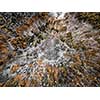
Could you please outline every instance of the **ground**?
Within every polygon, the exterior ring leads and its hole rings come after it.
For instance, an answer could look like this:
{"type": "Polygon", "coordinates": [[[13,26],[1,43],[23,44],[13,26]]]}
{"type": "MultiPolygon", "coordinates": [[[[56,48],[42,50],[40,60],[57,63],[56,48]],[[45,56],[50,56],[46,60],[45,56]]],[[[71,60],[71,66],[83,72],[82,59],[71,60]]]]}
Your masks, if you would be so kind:
{"type": "Polygon", "coordinates": [[[15,12],[15,13],[8,12],[0,13],[0,86],[8,87],[31,87],[35,86],[38,87],[42,86],[47,87],[60,87],[91,86],[95,86],[99,87],[100,85],[100,30],[100,13],[64,13],[56,12],[58,13],[44,12],[31,12],[23,13],[19,12],[19,13],[15,12]]]}

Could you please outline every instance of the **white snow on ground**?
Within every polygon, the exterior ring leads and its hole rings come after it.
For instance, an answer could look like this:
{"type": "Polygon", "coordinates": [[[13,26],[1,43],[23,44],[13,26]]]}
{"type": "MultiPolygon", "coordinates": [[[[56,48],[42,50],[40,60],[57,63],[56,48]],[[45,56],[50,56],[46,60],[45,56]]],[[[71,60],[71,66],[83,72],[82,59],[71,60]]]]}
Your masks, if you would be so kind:
{"type": "MultiPolygon", "coordinates": [[[[57,39],[54,35],[50,34],[51,36],[44,40],[38,45],[36,46],[38,47],[32,47],[34,46],[30,47],[30,46],[23,50],[22,49],[22,54],[16,56],[14,60],[8,64],[7,63],[6,67],[11,66],[12,66],[17,63],[18,64],[21,66],[17,71],[17,73],[24,73],[31,72],[29,73],[33,72],[32,73],[36,71],[39,66],[37,63],[38,58],[39,59],[43,60],[43,64],[41,66],[45,67],[46,66],[46,64],[53,66],[55,65],[57,66],[61,65],[61,63],[65,64],[66,66],[67,67],[71,62],[72,64],[71,57],[67,56],[65,58],[64,53],[73,54],[77,53],[76,52],[76,50],[72,48],[71,48],[66,44],[60,41],[58,37],[57,39]],[[30,68],[29,69],[28,64],[29,64],[32,63],[34,67],[30,68]],[[65,50],[62,50],[62,47],[63,45],[65,50]]],[[[69,18],[68,17],[68,22],[66,24],[67,31],[62,34],[65,34],[67,32],[71,32],[73,37],[74,41],[77,41],[82,33],[86,32],[86,31],[90,32],[89,31],[93,30],[91,25],[90,25],[86,23],[80,23],[74,18],[75,17],[68,14],[69,18]]],[[[60,19],[64,20],[65,16],[64,17],[65,13],[52,13],[49,15],[51,15],[59,19],[60,19]]],[[[4,70],[3,75],[9,74],[9,77],[14,76],[14,74],[11,75],[10,70],[11,68],[7,70],[4,70]]],[[[32,33],[31,33],[28,29],[28,35],[31,36],[34,34],[32,33]]],[[[27,32],[24,32],[24,35],[27,35],[27,32]]],[[[42,68],[45,72],[45,68],[44,69],[42,68]]],[[[38,26],[36,25],[35,25],[36,27],[38,26]]],[[[31,74],[30,77],[31,79],[31,74]]]]}

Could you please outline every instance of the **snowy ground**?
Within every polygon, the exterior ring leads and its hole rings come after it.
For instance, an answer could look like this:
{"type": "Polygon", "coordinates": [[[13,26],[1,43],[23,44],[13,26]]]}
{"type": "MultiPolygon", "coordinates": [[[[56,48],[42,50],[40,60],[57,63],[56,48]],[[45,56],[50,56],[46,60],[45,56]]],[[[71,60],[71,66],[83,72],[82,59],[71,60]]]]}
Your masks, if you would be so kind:
{"type": "MultiPolygon", "coordinates": [[[[85,55],[83,50],[82,52],[82,48],[79,44],[78,49],[76,47],[77,43],[79,43],[84,42],[87,48],[89,47],[98,49],[100,49],[96,47],[99,45],[94,39],[94,37],[88,38],[85,37],[86,34],[98,33],[98,30],[93,29],[93,27],[89,24],[85,22],[81,22],[81,23],[76,19],[74,14],[66,13],[49,13],[49,17],[45,20],[41,20],[41,19],[35,21],[27,31],[23,31],[23,36],[28,37],[29,37],[34,40],[32,40],[25,49],[23,49],[19,48],[17,52],[19,52],[16,56],[6,63],[6,65],[3,71],[2,72],[2,77],[6,77],[8,81],[14,79],[12,78],[16,78],[16,76],[21,75],[21,80],[26,80],[30,81],[33,80],[37,81],[37,86],[49,86],[49,84],[46,84],[45,79],[45,75],[47,72],[46,68],[49,66],[53,68],[54,67],[58,68],[57,70],[61,67],[62,69],[62,66],[66,68],[72,68],[72,66],[77,66],[75,65],[85,68],[85,64],[83,65],[82,66],[82,61],[84,60],[86,56],[85,55]],[[46,22],[48,18],[49,22],[49,23],[47,27],[45,26],[45,32],[44,30],[42,31],[37,28],[41,26],[41,25],[46,25],[46,22]],[[39,37],[36,37],[35,33],[36,31],[39,35],[41,31],[41,33],[45,38],[46,39],[40,40],[39,39],[39,37]],[[35,47],[34,44],[34,43],[38,41],[40,41],[35,47]],[[41,73],[39,77],[37,77],[38,72],[41,73]],[[61,40],[61,37],[66,40],[61,40]],[[74,56],[76,57],[74,60],[73,56],[74,56]],[[12,70],[16,70],[13,72],[12,74],[12,70]],[[88,43],[84,41],[86,41],[87,39],[88,43]],[[33,36],[34,38],[34,39],[32,38],[33,36]],[[16,65],[17,67],[17,68],[15,67],[16,65]],[[42,76],[43,80],[41,78],[42,76]],[[78,53],[78,58],[77,56],[78,53]],[[33,29],[33,33],[32,31],[33,29]],[[76,60],[76,64],[75,62],[76,60]],[[40,80],[39,78],[40,76],[40,80]]],[[[57,83],[59,84],[55,86],[73,86],[74,86],[72,82],[72,85],[70,85],[71,83],[66,85],[66,83],[61,85],[58,85],[61,83],[57,83]]],[[[10,45],[12,44],[8,42],[12,50],[14,49],[13,45],[10,45]]],[[[79,83],[80,84],[84,86],[85,85],[84,81],[83,84],[81,83],[79,83]]],[[[97,56],[97,60],[99,57],[98,53],[96,54],[97,56]]],[[[78,72],[81,75],[84,73],[78,72]]],[[[73,78],[73,74],[71,71],[72,76],[73,78]]],[[[28,85],[31,86],[32,86],[32,84],[28,85]]],[[[84,76],[85,75],[81,76],[84,77],[84,76]]],[[[75,86],[77,85],[78,83],[77,83],[75,86]]],[[[63,75],[62,78],[63,80],[63,75]]]]}

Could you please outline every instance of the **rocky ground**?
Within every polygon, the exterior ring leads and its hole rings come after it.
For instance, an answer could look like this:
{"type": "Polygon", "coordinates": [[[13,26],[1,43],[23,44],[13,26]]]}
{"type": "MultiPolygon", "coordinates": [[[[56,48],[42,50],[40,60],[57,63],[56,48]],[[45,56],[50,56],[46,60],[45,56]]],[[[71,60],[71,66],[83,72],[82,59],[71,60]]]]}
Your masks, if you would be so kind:
{"type": "Polygon", "coordinates": [[[71,87],[80,86],[85,87],[89,86],[89,87],[93,86],[98,87],[100,86],[100,13],[63,13],[57,12],[59,13],[43,12],[12,12],[14,13],[8,12],[1,12],[0,15],[0,86],[9,87],[20,87],[18,86],[25,87],[34,87],[32,86],[38,87],[42,86],[47,87],[71,87]]]}

